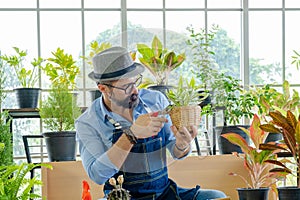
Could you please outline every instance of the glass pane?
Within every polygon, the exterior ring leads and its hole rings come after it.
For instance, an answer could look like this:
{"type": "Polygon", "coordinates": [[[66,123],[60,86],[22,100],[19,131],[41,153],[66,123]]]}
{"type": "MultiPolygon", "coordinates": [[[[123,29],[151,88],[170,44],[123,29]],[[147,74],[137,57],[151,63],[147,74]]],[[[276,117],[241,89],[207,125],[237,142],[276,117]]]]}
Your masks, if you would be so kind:
{"type": "Polygon", "coordinates": [[[296,54],[292,51],[295,50],[299,53],[300,53],[300,43],[299,38],[300,32],[299,27],[298,25],[300,16],[300,12],[288,11],[286,13],[286,65],[286,78],[290,83],[299,84],[299,80],[300,68],[298,71],[295,64],[291,64],[292,60],[292,56],[296,54]]]}
{"type": "Polygon", "coordinates": [[[249,8],[278,8],[282,7],[282,0],[249,0],[249,8]]]}
{"type": "MultiPolygon", "coordinates": [[[[13,109],[18,107],[17,104],[16,96],[14,91],[10,91],[12,92],[8,92],[6,98],[4,100],[2,107],[6,109],[6,108],[9,109],[13,109]]],[[[7,77],[9,77],[8,75],[7,77]]]]}
{"type": "MultiPolygon", "coordinates": [[[[0,50],[2,55],[6,54],[7,55],[15,55],[15,50],[11,47],[17,47],[21,50],[27,51],[28,55],[27,54],[26,59],[24,62],[24,66],[32,61],[33,57],[37,57],[37,35],[36,12],[27,11],[29,12],[19,11],[12,11],[10,12],[0,12],[0,19],[4,19],[6,20],[1,20],[1,24],[2,28],[0,40],[1,48],[0,50]]],[[[6,69],[6,74],[5,74],[7,78],[5,84],[5,88],[12,89],[20,86],[14,71],[8,66],[4,69],[6,69]]]]}
{"type": "Polygon", "coordinates": [[[285,0],[285,4],[286,8],[300,8],[300,1],[298,0],[285,0]]]}
{"type": "Polygon", "coordinates": [[[205,21],[204,11],[167,11],[166,14],[166,29],[180,33],[188,33],[188,30],[187,32],[186,28],[191,25],[195,28],[197,28],[204,27],[205,21]]]}
{"type": "Polygon", "coordinates": [[[282,37],[281,12],[273,11],[268,11],[264,12],[249,12],[249,43],[250,81],[251,85],[252,84],[281,83],[282,69],[282,37]]]}
{"type": "MultiPolygon", "coordinates": [[[[45,11],[41,13],[41,48],[42,46],[41,53],[43,58],[47,58],[52,57],[51,52],[56,51],[57,47],[64,49],[65,53],[71,54],[73,57],[73,59],[79,61],[79,57],[81,52],[82,39],[81,20],[81,12],[73,11],[69,11],[63,12],[53,11],[49,12],[45,11]]],[[[43,81],[42,85],[44,89],[46,83],[47,77],[43,77],[43,81]]]]}
{"type": "Polygon", "coordinates": [[[165,4],[166,8],[204,8],[204,0],[184,0],[186,1],[178,0],[165,0],[165,4]]]}
{"type": "Polygon", "coordinates": [[[40,134],[40,119],[33,119],[26,118],[22,119],[13,119],[12,125],[13,129],[12,131],[13,135],[13,155],[16,156],[25,156],[24,146],[23,144],[22,135],[31,135],[40,134]]]}
{"type": "Polygon", "coordinates": [[[161,0],[150,0],[152,1],[146,0],[127,0],[127,8],[145,8],[149,9],[154,8],[162,8],[163,6],[163,1],[161,0]]]}
{"type": "Polygon", "coordinates": [[[241,46],[240,48],[241,42],[241,14],[238,10],[233,12],[208,12],[208,19],[209,29],[214,25],[219,25],[219,30],[212,44],[213,50],[215,53],[215,60],[218,64],[220,72],[221,71],[236,78],[240,79],[240,64],[241,46]]]}
{"type": "Polygon", "coordinates": [[[227,1],[221,0],[207,0],[207,7],[210,8],[241,8],[241,0],[225,0],[227,1]]]}
{"type": "Polygon", "coordinates": [[[128,12],[128,17],[127,15],[128,23],[127,25],[129,30],[128,35],[129,39],[128,40],[128,48],[131,49],[136,49],[136,43],[144,43],[151,42],[154,35],[158,35],[161,39],[161,37],[163,33],[163,26],[162,22],[163,22],[162,12],[148,11],[150,12],[128,12]],[[142,28],[143,33],[139,32],[142,28]]]}
{"type": "Polygon", "coordinates": [[[0,3],[0,8],[35,8],[36,6],[36,0],[1,0],[0,3]]]}
{"type": "Polygon", "coordinates": [[[80,8],[81,6],[81,1],[79,0],[40,0],[40,8],[80,8]]]}
{"type": "Polygon", "coordinates": [[[190,50],[190,46],[186,45],[188,38],[190,33],[187,31],[187,27],[191,26],[197,30],[204,26],[205,22],[204,21],[204,12],[200,11],[167,11],[166,14],[166,48],[173,51],[177,54],[182,53],[186,53],[186,60],[177,68],[171,72],[173,76],[169,76],[169,83],[173,85],[177,84],[180,75],[184,75],[189,76],[191,68],[192,64],[191,63],[192,55],[189,54],[190,50]]]}
{"type": "Polygon", "coordinates": [[[102,1],[96,0],[85,0],[84,3],[85,8],[119,8],[121,7],[121,3],[120,0],[100,0],[102,1]]]}
{"type": "MultiPolygon", "coordinates": [[[[90,43],[96,40],[100,43],[104,42],[108,42],[115,46],[116,45],[121,45],[121,39],[120,34],[121,32],[120,13],[119,11],[114,12],[112,11],[91,12],[87,11],[86,13],[85,11],[85,37],[86,51],[86,55],[90,54],[89,53],[89,47],[90,43]],[[106,20],[109,18],[111,20],[106,20]]],[[[96,88],[96,85],[94,81],[90,79],[87,75],[93,70],[93,66],[91,66],[86,63],[87,64],[86,69],[86,87],[89,88],[96,88]]]]}

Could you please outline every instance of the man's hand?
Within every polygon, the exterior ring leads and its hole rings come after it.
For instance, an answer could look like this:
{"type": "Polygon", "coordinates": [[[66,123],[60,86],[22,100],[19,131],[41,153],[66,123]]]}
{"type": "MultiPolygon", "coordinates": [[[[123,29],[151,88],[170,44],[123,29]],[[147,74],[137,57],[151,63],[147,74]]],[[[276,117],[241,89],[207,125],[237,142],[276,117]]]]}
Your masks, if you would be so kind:
{"type": "Polygon", "coordinates": [[[176,144],[177,148],[182,149],[190,149],[187,147],[189,147],[191,143],[197,135],[198,131],[196,126],[191,126],[192,130],[190,133],[186,127],[181,127],[178,131],[177,128],[173,125],[172,127],[171,125],[171,130],[172,130],[176,139],[176,144]]]}
{"type": "Polygon", "coordinates": [[[146,138],[152,136],[157,135],[158,133],[164,125],[164,123],[168,121],[167,118],[159,116],[157,116],[157,112],[153,113],[151,113],[140,115],[133,124],[130,129],[136,137],[142,139],[142,138],[146,138]]]}

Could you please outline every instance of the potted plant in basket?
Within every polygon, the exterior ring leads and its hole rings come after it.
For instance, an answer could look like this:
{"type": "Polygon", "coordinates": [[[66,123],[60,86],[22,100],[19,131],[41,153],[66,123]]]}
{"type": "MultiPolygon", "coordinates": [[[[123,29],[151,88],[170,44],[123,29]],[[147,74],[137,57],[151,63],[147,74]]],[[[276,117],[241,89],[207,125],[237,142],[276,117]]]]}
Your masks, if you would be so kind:
{"type": "Polygon", "coordinates": [[[189,80],[184,80],[182,76],[180,76],[179,81],[177,86],[169,90],[166,95],[171,102],[172,106],[169,113],[173,124],[175,125],[177,129],[184,126],[189,127],[192,125],[199,125],[201,120],[201,108],[198,103],[202,101],[207,97],[208,94],[201,93],[197,92],[204,86],[197,84],[193,77],[189,80]]]}
{"type": "MultiPolygon", "coordinates": [[[[300,199],[300,183],[299,179],[300,167],[300,118],[299,114],[293,114],[289,109],[286,113],[286,115],[277,111],[268,113],[272,119],[272,120],[266,124],[259,125],[261,129],[267,132],[279,132],[282,134],[284,142],[282,143],[280,147],[283,146],[283,152],[287,152],[288,154],[292,156],[293,160],[292,164],[298,169],[294,173],[297,178],[298,185],[295,187],[282,187],[278,188],[279,196],[279,200],[285,200],[290,199],[288,200],[300,199]]],[[[278,145],[261,145],[261,149],[279,149],[279,148],[278,145]]]]}
{"type": "Polygon", "coordinates": [[[71,55],[65,53],[63,49],[58,48],[55,52],[52,52],[53,57],[46,59],[49,61],[43,69],[49,77],[52,83],[50,94],[46,100],[42,101],[40,109],[40,114],[43,124],[45,124],[45,128],[51,132],[44,132],[43,135],[45,139],[49,158],[50,161],[67,161],[76,159],[76,148],[74,120],[81,114],[81,110],[77,104],[76,97],[70,90],[75,89],[75,82],[76,78],[79,73],[79,67],[74,64],[76,63],[71,55]]]}
{"type": "Polygon", "coordinates": [[[41,58],[34,58],[30,65],[25,66],[24,61],[25,63],[25,57],[27,56],[27,52],[19,49],[18,47],[13,47],[14,51],[15,51],[16,55],[4,55],[0,56],[0,59],[4,60],[14,71],[16,73],[19,84],[23,87],[14,89],[19,107],[20,108],[37,108],[39,95],[40,93],[40,88],[35,87],[38,80],[38,71],[40,68],[44,60],[41,58]]]}
{"type": "MultiPolygon", "coordinates": [[[[240,127],[249,137],[252,143],[251,145],[242,137],[238,134],[234,133],[229,133],[221,135],[232,143],[238,146],[242,149],[242,154],[235,153],[233,154],[244,159],[244,166],[249,173],[249,177],[243,177],[233,172],[229,174],[231,175],[238,176],[244,180],[246,185],[245,188],[237,188],[240,199],[247,200],[268,200],[268,191],[271,186],[276,192],[276,181],[280,178],[284,177],[291,172],[284,164],[277,160],[277,153],[284,148],[278,146],[275,148],[261,150],[260,145],[264,142],[268,135],[268,132],[263,131],[260,127],[260,121],[259,117],[255,114],[249,130],[242,127],[240,127]],[[279,167],[274,170],[274,165],[279,167]]],[[[271,146],[276,144],[271,143],[270,144],[266,144],[266,146],[271,146]]]]}
{"type": "MultiPolygon", "coordinates": [[[[82,56],[82,57],[86,62],[86,63],[93,71],[93,66],[92,59],[94,56],[102,51],[111,47],[112,47],[111,43],[107,42],[98,43],[97,41],[94,41],[90,43],[89,48],[89,54],[88,52],[87,56],[82,56]]],[[[99,97],[101,96],[101,92],[97,89],[90,91],[92,98],[92,100],[94,100],[99,97]]]]}
{"type": "Polygon", "coordinates": [[[170,87],[168,84],[168,79],[170,72],[178,67],[182,64],[186,57],[184,53],[178,54],[176,55],[175,51],[170,51],[164,48],[161,42],[156,35],[152,41],[151,47],[145,44],[137,44],[137,50],[140,55],[139,60],[150,72],[154,76],[155,80],[147,82],[148,83],[143,83],[144,87],[148,87],[150,89],[155,89],[162,92],[162,93],[166,94],[166,92],[170,87]]]}

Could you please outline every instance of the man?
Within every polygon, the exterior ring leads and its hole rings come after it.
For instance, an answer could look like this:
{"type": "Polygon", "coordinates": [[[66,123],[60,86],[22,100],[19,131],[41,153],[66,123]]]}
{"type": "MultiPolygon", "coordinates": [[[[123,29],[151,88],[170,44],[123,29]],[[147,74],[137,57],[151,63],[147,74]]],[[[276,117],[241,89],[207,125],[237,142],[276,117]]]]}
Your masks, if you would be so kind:
{"type": "Polygon", "coordinates": [[[108,180],[112,177],[116,178],[120,175],[123,175],[124,179],[123,187],[129,191],[132,199],[155,199],[168,200],[181,199],[188,200],[195,199],[199,200],[219,198],[226,196],[222,192],[214,190],[203,190],[198,186],[191,189],[184,189],[177,186],[175,182],[168,178],[166,158],[166,148],[174,158],[179,159],[184,158],[191,150],[190,144],[197,134],[197,127],[192,127],[192,134],[185,127],[178,131],[172,124],[168,115],[159,116],[157,110],[162,110],[167,107],[169,103],[165,96],[160,92],[142,89],[140,92],[136,87],[141,83],[142,79],[141,73],[145,70],[141,64],[133,62],[130,55],[125,48],[119,47],[112,47],[97,54],[93,59],[94,71],[89,74],[90,78],[96,81],[102,96],[93,102],[91,106],[76,120],[76,128],[82,162],[87,173],[92,180],[99,184],[105,184],[103,193],[108,194],[113,187],[110,185],[108,180]]]}

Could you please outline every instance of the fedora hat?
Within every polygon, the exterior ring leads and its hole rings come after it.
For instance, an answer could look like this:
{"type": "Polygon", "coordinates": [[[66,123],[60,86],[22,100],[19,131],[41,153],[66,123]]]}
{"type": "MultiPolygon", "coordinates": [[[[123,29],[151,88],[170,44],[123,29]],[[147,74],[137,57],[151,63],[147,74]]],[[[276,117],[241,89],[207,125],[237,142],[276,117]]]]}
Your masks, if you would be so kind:
{"type": "Polygon", "coordinates": [[[134,62],[126,48],[120,47],[111,47],[95,55],[92,60],[94,69],[95,70],[87,75],[94,81],[105,81],[116,80],[133,77],[143,72],[145,68],[142,64],[134,62]]]}

